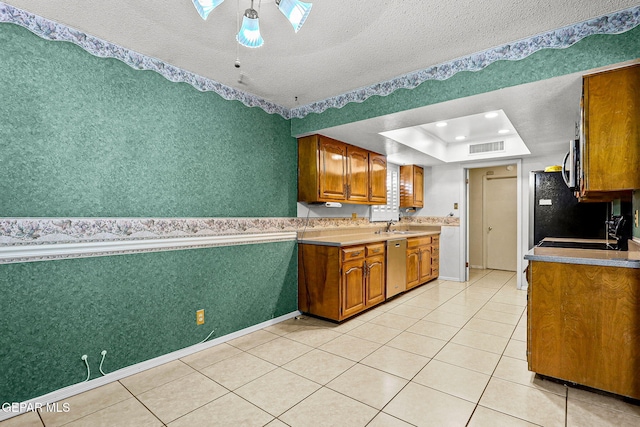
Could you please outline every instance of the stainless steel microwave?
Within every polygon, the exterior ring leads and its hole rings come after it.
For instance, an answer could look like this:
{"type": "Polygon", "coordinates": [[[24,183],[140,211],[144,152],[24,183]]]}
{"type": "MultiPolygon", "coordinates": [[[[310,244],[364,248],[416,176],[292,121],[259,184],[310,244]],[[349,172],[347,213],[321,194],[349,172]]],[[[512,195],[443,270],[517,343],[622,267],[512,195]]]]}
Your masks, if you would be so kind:
{"type": "Polygon", "coordinates": [[[569,150],[564,159],[562,166],[562,174],[564,181],[571,191],[579,191],[579,183],[578,176],[580,157],[579,153],[580,147],[580,139],[576,139],[569,142],[569,150]]]}

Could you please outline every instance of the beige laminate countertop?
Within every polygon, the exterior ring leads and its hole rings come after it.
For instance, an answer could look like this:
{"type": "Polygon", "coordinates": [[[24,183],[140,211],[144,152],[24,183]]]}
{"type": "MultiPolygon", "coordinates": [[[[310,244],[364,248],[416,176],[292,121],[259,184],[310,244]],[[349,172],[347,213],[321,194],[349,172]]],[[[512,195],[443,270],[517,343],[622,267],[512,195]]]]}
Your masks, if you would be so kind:
{"type": "Polygon", "coordinates": [[[347,246],[372,243],[405,238],[439,235],[441,231],[413,231],[387,232],[377,233],[373,231],[366,233],[343,234],[314,237],[300,237],[297,243],[330,246],[347,246]]]}
{"type": "Polygon", "coordinates": [[[640,252],[636,251],[594,250],[596,249],[581,249],[550,247],[534,247],[523,257],[527,260],[536,261],[591,265],[597,265],[640,269],[640,252]]]}

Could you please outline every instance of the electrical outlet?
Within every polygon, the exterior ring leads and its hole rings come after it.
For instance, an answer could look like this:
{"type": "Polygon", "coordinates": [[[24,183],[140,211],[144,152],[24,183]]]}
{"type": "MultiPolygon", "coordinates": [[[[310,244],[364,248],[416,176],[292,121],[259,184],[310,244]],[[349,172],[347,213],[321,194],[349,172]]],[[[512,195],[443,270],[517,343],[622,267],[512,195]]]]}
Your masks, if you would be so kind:
{"type": "Polygon", "coordinates": [[[196,323],[197,325],[201,325],[205,323],[204,313],[204,309],[203,309],[196,311],[196,323]]]}
{"type": "Polygon", "coordinates": [[[458,203],[454,203],[454,210],[457,210],[458,208],[458,203]]]}

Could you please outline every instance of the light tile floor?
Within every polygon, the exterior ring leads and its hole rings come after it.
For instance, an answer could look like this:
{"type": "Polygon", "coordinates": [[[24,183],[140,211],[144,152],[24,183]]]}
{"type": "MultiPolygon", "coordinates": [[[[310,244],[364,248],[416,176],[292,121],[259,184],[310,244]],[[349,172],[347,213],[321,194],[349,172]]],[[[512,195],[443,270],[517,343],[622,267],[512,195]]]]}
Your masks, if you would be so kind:
{"type": "Polygon", "coordinates": [[[465,283],[438,280],[413,290],[340,325],[308,317],[292,319],[68,399],[70,411],[66,413],[28,413],[0,423],[0,427],[31,426],[271,426],[313,427],[322,426],[357,427],[412,426],[640,426],[640,407],[614,398],[540,379],[526,369],[526,292],[516,290],[515,274],[509,272],[473,269],[470,280],[465,283]]]}

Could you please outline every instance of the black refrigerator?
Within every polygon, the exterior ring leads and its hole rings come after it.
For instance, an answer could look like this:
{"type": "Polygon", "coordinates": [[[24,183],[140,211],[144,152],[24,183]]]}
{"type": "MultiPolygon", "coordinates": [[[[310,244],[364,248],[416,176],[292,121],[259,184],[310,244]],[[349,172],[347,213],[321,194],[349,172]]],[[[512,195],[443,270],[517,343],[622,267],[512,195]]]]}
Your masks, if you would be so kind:
{"type": "Polygon", "coordinates": [[[609,218],[610,203],[603,202],[578,203],[577,199],[564,182],[561,172],[545,172],[539,171],[531,173],[534,187],[533,225],[533,232],[534,238],[533,245],[538,245],[540,241],[546,237],[601,239],[606,239],[606,228],[605,223],[609,218]]]}

